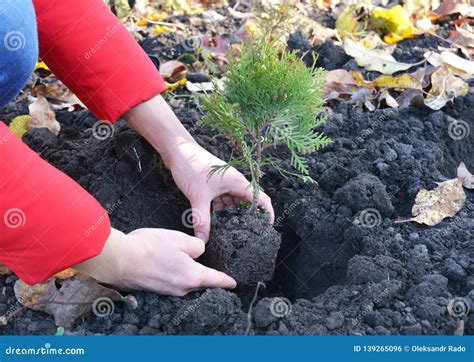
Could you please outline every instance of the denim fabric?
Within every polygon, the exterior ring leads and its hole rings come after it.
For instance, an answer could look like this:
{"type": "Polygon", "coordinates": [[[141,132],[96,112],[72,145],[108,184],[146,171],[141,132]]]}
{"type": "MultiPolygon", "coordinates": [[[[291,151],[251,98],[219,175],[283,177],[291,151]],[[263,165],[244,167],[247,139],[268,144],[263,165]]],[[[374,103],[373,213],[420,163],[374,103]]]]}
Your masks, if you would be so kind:
{"type": "Polygon", "coordinates": [[[24,86],[31,74],[37,61],[38,53],[38,45],[36,19],[32,0],[0,0],[0,108],[2,108],[16,96],[24,86]]]}

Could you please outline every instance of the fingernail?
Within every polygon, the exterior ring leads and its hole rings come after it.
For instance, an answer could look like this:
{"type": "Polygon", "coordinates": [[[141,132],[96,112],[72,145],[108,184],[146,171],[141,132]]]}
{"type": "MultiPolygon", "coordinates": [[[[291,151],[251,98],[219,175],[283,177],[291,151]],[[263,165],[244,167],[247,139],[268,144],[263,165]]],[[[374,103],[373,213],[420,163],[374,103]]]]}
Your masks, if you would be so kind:
{"type": "Polygon", "coordinates": [[[206,238],[204,233],[200,232],[196,232],[195,237],[196,237],[204,241],[206,241],[206,238]]]}

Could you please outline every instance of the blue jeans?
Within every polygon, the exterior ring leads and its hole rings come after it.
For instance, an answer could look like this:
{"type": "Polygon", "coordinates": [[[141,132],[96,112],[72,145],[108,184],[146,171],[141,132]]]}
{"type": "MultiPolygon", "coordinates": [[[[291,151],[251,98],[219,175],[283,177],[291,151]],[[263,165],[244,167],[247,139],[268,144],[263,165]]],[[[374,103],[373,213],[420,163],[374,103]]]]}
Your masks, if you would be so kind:
{"type": "Polygon", "coordinates": [[[38,46],[36,22],[36,18],[32,0],[0,0],[0,108],[4,107],[7,103],[14,99],[27,82],[35,66],[38,56],[38,46]]]}

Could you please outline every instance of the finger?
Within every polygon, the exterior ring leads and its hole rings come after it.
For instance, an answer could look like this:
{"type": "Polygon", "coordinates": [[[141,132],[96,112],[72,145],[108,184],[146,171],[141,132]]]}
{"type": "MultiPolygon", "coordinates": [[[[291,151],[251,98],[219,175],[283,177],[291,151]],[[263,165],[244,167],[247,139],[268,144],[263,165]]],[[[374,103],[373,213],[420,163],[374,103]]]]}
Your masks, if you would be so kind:
{"type": "Polygon", "coordinates": [[[230,195],[224,194],[226,195],[222,195],[221,198],[222,201],[226,208],[234,204],[234,197],[230,195]]]}
{"type": "Polygon", "coordinates": [[[203,241],[207,242],[209,238],[210,228],[210,212],[211,204],[210,200],[203,198],[196,201],[195,202],[191,201],[193,221],[193,225],[195,236],[203,241]]]}
{"type": "Polygon", "coordinates": [[[213,210],[217,211],[221,211],[225,210],[225,206],[223,202],[221,201],[220,197],[213,199],[213,210]]]}
{"type": "MultiPolygon", "coordinates": [[[[249,182],[242,176],[237,187],[231,191],[229,193],[242,199],[252,202],[253,198],[253,187],[251,187],[249,182]]],[[[273,223],[275,218],[274,211],[270,197],[261,190],[259,193],[259,206],[266,210],[270,215],[270,223],[273,223]]]]}
{"type": "Polygon", "coordinates": [[[205,249],[205,243],[202,239],[195,237],[185,235],[186,237],[182,239],[181,243],[180,241],[179,249],[187,254],[192,258],[195,259],[202,255],[204,253],[205,249]]]}
{"type": "Polygon", "coordinates": [[[201,279],[198,288],[227,288],[232,289],[237,286],[237,282],[233,278],[222,272],[206,267],[202,264],[198,264],[198,271],[201,279]]]}

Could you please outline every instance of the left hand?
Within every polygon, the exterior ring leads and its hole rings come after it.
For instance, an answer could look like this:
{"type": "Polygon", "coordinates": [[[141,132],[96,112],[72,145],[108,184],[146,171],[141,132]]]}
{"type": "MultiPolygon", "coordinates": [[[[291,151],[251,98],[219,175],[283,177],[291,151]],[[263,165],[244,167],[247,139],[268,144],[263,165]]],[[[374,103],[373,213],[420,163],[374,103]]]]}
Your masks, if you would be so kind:
{"type": "MultiPolygon", "coordinates": [[[[176,152],[169,159],[168,166],[177,185],[191,203],[195,236],[205,241],[209,238],[211,218],[211,201],[215,210],[222,210],[234,204],[238,204],[242,200],[253,201],[253,189],[247,179],[232,166],[223,173],[216,173],[209,177],[212,166],[225,164],[225,162],[216,157],[194,142],[183,141],[177,148],[176,152]]],[[[270,213],[270,223],[274,222],[274,212],[270,197],[263,192],[259,192],[259,205],[270,213]]]]}

